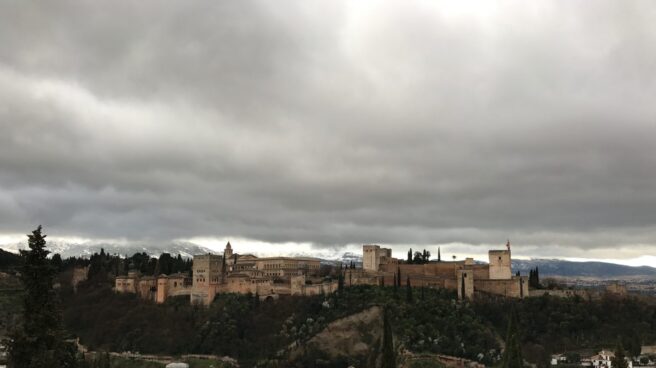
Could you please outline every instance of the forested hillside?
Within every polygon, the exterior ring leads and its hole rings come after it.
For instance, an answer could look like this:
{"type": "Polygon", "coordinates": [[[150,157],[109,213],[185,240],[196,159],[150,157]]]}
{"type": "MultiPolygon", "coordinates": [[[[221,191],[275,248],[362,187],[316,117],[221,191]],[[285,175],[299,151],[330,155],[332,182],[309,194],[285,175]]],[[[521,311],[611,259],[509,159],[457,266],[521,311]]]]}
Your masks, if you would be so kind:
{"type": "Polygon", "coordinates": [[[525,359],[546,367],[550,353],[582,348],[612,347],[621,340],[631,352],[641,343],[656,343],[656,308],[635,299],[617,299],[609,297],[600,301],[589,301],[578,298],[564,299],[545,297],[520,300],[480,297],[474,302],[457,303],[454,293],[444,290],[366,286],[345,288],[342,292],[327,296],[303,297],[282,297],[279,301],[260,302],[252,295],[220,294],[210,308],[192,307],[185,298],[173,298],[163,305],[142,302],[133,295],[114,294],[108,287],[82,286],[78,295],[65,295],[65,320],[69,330],[79,335],[84,343],[95,349],[139,351],[143,353],[197,353],[227,355],[238,358],[244,367],[267,361],[281,367],[290,365],[281,354],[290,343],[302,343],[318,333],[330,322],[363,310],[373,305],[387,306],[391,311],[391,324],[397,342],[414,352],[439,353],[463,357],[491,364],[500,358],[500,342],[505,336],[508,312],[515,307],[517,311],[525,359]]]}

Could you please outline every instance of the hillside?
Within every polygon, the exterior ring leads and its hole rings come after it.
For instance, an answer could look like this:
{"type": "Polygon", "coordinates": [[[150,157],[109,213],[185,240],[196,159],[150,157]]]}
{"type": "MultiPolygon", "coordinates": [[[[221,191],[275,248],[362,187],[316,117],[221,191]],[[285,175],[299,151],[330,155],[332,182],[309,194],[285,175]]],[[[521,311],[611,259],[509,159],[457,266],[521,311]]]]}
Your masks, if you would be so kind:
{"type": "Polygon", "coordinates": [[[530,260],[512,260],[512,267],[514,272],[519,271],[523,274],[528,274],[529,270],[538,266],[541,277],[550,276],[575,277],[586,277],[604,279],[635,277],[643,277],[656,278],[656,268],[645,266],[637,267],[601,262],[575,262],[552,259],[534,259],[530,260]]]}

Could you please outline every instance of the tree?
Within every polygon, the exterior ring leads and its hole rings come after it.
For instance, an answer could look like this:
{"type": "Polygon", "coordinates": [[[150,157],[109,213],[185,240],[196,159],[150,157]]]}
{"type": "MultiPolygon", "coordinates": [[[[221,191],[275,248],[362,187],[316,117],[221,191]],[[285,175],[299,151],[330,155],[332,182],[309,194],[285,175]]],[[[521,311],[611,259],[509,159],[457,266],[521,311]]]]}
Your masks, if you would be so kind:
{"type": "Polygon", "coordinates": [[[412,256],[413,258],[412,248],[410,248],[408,252],[407,261],[408,264],[412,264],[413,263],[413,259],[412,256]]]}
{"type": "Polygon", "coordinates": [[[338,276],[338,291],[341,293],[344,288],[344,277],[343,272],[341,269],[338,276]]]}
{"type": "Polygon", "coordinates": [[[61,257],[59,253],[55,253],[57,254],[54,254],[51,260],[51,261],[53,265],[57,271],[61,271],[63,262],[61,257]]]}
{"type": "Polygon", "coordinates": [[[424,263],[423,260],[423,254],[420,252],[418,251],[414,253],[413,263],[416,264],[420,264],[424,263]]]}
{"type": "Polygon", "coordinates": [[[441,262],[441,250],[439,246],[438,249],[438,257],[437,261],[440,262],[441,262]]]}
{"type": "Polygon", "coordinates": [[[614,355],[616,355],[615,356],[611,358],[611,366],[614,368],[628,368],[628,364],[626,360],[626,356],[625,351],[621,342],[617,345],[614,355]]]}
{"type": "Polygon", "coordinates": [[[409,276],[407,276],[406,285],[406,301],[409,303],[411,303],[413,299],[412,293],[412,289],[409,276]]]}
{"type": "Polygon", "coordinates": [[[400,287],[401,285],[401,275],[400,266],[397,266],[397,277],[396,282],[397,280],[397,286],[400,287]]]}
{"type": "Polygon", "coordinates": [[[384,307],[383,325],[384,331],[383,335],[382,348],[382,368],[396,368],[396,360],[393,339],[392,326],[391,328],[389,307],[384,307]]]}
{"type": "Polygon", "coordinates": [[[642,343],[641,339],[639,335],[635,333],[629,335],[625,335],[621,340],[622,347],[625,347],[625,351],[629,357],[636,357],[640,355],[642,348],[642,343]]]}
{"type": "Polygon", "coordinates": [[[23,317],[22,325],[12,333],[8,344],[9,352],[9,367],[19,368],[75,367],[75,354],[73,349],[65,343],[61,313],[58,299],[53,284],[57,271],[47,257],[49,251],[45,249],[46,243],[46,235],[42,235],[40,226],[28,236],[29,250],[21,251],[23,265],[20,278],[25,289],[23,317]]]}
{"type": "Polygon", "coordinates": [[[508,325],[507,335],[505,340],[506,346],[503,355],[501,366],[503,368],[523,368],[523,361],[520,343],[521,338],[519,335],[517,314],[513,306],[511,310],[508,325]]]}

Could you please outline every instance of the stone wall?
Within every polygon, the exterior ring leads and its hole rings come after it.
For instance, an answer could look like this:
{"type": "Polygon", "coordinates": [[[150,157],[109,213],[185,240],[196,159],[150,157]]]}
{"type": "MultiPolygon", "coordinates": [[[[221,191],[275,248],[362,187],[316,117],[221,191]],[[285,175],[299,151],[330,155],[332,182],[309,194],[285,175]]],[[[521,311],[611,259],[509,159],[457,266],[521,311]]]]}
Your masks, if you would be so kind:
{"type": "Polygon", "coordinates": [[[508,297],[521,298],[529,296],[528,279],[526,276],[515,276],[510,279],[505,280],[503,279],[498,280],[486,279],[474,279],[474,287],[476,291],[499,295],[503,295],[508,297]]]}
{"type": "Polygon", "coordinates": [[[89,267],[90,266],[85,266],[87,267],[74,267],[73,270],[72,274],[71,285],[73,288],[74,292],[77,292],[77,286],[80,282],[88,280],[87,279],[89,267]]]}
{"type": "Polygon", "coordinates": [[[458,299],[472,299],[474,294],[474,274],[473,270],[457,270],[457,287],[458,299]]]}
{"type": "Polygon", "coordinates": [[[338,282],[336,281],[319,283],[317,284],[306,284],[305,276],[293,276],[290,281],[290,295],[300,295],[307,296],[312,295],[329,294],[337,291],[338,287],[338,282]]]}

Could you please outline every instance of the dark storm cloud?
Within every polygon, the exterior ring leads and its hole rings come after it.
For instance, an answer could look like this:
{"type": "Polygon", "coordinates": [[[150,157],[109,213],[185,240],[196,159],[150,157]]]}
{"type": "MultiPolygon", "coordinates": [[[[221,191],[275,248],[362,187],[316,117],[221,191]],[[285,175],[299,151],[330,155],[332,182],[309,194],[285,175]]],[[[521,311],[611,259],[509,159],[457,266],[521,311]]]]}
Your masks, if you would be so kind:
{"type": "Polygon", "coordinates": [[[20,233],[40,222],[64,236],[166,240],[199,236],[237,236],[273,242],[310,242],[322,247],[367,242],[415,244],[457,243],[502,243],[510,235],[520,246],[557,244],[576,249],[606,248],[616,245],[641,244],[652,250],[656,226],[656,65],[656,10],[646,4],[615,2],[589,4],[481,2],[468,8],[461,2],[426,3],[300,2],[113,2],[105,5],[90,1],[45,3],[17,1],[0,4],[0,233],[20,233]]]}

